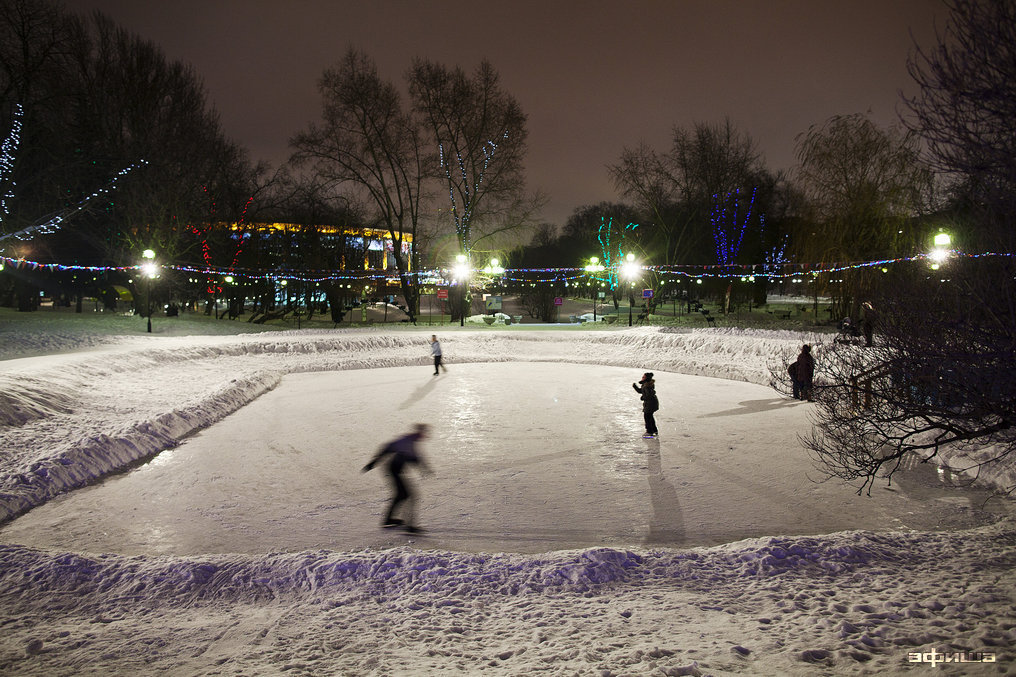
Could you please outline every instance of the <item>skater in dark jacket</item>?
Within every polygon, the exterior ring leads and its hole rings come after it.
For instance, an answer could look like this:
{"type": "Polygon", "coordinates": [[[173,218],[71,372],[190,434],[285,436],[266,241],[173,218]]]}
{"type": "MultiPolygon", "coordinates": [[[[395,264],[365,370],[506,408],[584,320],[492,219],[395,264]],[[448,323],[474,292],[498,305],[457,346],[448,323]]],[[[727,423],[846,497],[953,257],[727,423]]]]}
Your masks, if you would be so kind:
{"type": "Polygon", "coordinates": [[[810,401],[812,398],[812,392],[814,369],[814,359],[811,354],[811,345],[805,344],[802,348],[797,360],[787,368],[792,380],[793,394],[794,399],[806,399],[810,401]]]}
{"type": "Polygon", "coordinates": [[[374,457],[364,467],[362,471],[367,472],[388,457],[386,471],[393,486],[394,492],[389,508],[382,524],[383,527],[405,526],[406,530],[415,533],[421,530],[414,523],[414,510],[415,496],[410,485],[401,477],[406,465],[417,464],[425,473],[434,474],[415,446],[417,442],[426,438],[429,426],[422,424],[416,424],[413,432],[392,441],[382,447],[374,457]],[[408,502],[403,520],[395,517],[396,509],[404,502],[408,502]]]}
{"type": "Polygon", "coordinates": [[[642,385],[640,388],[638,384],[632,383],[634,390],[641,394],[646,431],[644,437],[653,438],[658,435],[658,431],[655,420],[654,414],[659,408],[659,404],[655,389],[654,373],[646,372],[638,383],[642,385]]]}
{"type": "Polygon", "coordinates": [[[862,307],[862,330],[865,340],[866,347],[873,347],[873,331],[878,318],[877,313],[870,302],[865,302],[862,307]]]}

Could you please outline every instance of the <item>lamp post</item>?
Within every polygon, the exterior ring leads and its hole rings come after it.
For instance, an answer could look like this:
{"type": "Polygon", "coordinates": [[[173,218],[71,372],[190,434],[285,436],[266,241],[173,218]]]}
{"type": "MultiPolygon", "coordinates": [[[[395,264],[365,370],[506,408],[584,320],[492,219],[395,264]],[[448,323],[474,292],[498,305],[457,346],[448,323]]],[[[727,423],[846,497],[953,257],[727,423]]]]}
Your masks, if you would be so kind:
{"type": "MultiPolygon", "coordinates": [[[[601,272],[605,269],[603,265],[599,263],[599,258],[594,256],[589,259],[589,264],[585,266],[585,271],[591,274],[593,279],[598,282],[598,278],[596,277],[595,273],[601,272]]],[[[598,284],[594,285],[593,296],[594,316],[593,321],[596,322],[597,318],[596,311],[596,307],[598,292],[598,284]]]]}
{"type": "Polygon", "coordinates": [[[143,251],[142,255],[146,262],[142,264],[141,269],[147,278],[147,332],[152,334],[152,280],[156,275],[157,271],[157,267],[154,261],[155,253],[150,248],[143,251]]]}
{"type": "Polygon", "coordinates": [[[634,281],[641,267],[635,260],[635,255],[631,253],[626,254],[626,261],[623,265],[622,270],[623,275],[629,280],[629,311],[628,326],[631,327],[633,323],[632,316],[632,310],[634,287],[634,281]]]}
{"type": "Polygon", "coordinates": [[[460,310],[460,326],[464,326],[464,319],[466,300],[466,285],[468,285],[469,271],[468,260],[466,254],[458,254],[456,257],[456,263],[452,269],[453,277],[458,283],[460,287],[459,293],[460,297],[459,312],[460,310]]]}

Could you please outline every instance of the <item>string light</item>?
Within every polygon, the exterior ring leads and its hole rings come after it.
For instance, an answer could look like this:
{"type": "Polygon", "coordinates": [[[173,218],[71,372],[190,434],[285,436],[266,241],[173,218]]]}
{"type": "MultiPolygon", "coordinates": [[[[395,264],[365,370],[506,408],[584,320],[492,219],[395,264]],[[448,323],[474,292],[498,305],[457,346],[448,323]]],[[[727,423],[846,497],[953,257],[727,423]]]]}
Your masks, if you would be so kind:
{"type": "MultiPolygon", "coordinates": [[[[452,177],[450,165],[445,156],[444,144],[439,142],[439,166],[445,170],[445,175],[448,182],[452,213],[462,253],[468,255],[471,250],[471,242],[469,236],[469,226],[475,205],[476,197],[479,193],[483,178],[498,146],[493,140],[488,140],[481,148],[484,158],[481,168],[477,175],[475,183],[471,186],[465,161],[460,152],[456,152],[456,161],[460,177],[463,194],[463,210],[460,217],[455,192],[455,183],[452,177]]],[[[502,140],[507,139],[509,135],[507,129],[502,136],[502,140]]]]}
{"type": "MultiPolygon", "coordinates": [[[[46,216],[35,223],[15,232],[0,234],[0,243],[9,239],[27,240],[35,236],[53,233],[60,228],[63,222],[80,212],[93,200],[112,191],[119,180],[138,167],[149,164],[143,159],[117,172],[102,188],[81,199],[77,203],[58,212],[46,216]]],[[[15,182],[13,176],[15,160],[19,146],[22,127],[23,106],[16,104],[10,132],[0,148],[0,183],[3,187],[0,191],[0,224],[6,221],[14,194],[15,182]]]]}
{"type": "MultiPolygon", "coordinates": [[[[217,277],[229,275],[249,282],[290,280],[295,282],[314,283],[353,281],[399,284],[399,275],[371,269],[353,272],[329,270],[295,270],[277,269],[270,271],[223,267],[183,265],[164,265],[165,269],[217,277]]],[[[775,279],[789,279],[793,282],[800,282],[803,274],[816,278],[820,275],[867,268],[879,268],[883,273],[890,264],[932,260],[928,254],[916,256],[832,265],[789,263],[781,264],[782,272],[769,272],[765,276],[775,279]]],[[[750,279],[756,270],[765,268],[764,264],[752,264],[729,266],[711,265],[643,265],[642,269],[663,276],[680,277],[700,282],[711,279],[750,279]]],[[[528,268],[504,269],[503,280],[527,284],[569,282],[588,279],[588,273],[583,266],[563,268],[528,268]]],[[[124,272],[137,271],[139,266],[89,266],[43,263],[0,256],[0,270],[8,266],[20,269],[53,271],[124,272]]],[[[434,270],[410,271],[405,276],[417,278],[418,284],[435,285],[450,284],[454,277],[451,271],[434,270]]],[[[1013,253],[984,252],[975,254],[952,251],[951,256],[976,259],[988,257],[1015,257],[1013,253]]]]}
{"type": "Polygon", "coordinates": [[[98,197],[109,193],[115,188],[118,181],[136,168],[149,164],[145,159],[140,161],[121,170],[111,178],[109,182],[103,187],[83,198],[76,204],[63,210],[59,213],[48,215],[38,222],[20,230],[9,234],[0,235],[0,242],[10,238],[21,240],[27,240],[38,235],[50,234],[57,231],[65,221],[82,211],[93,200],[98,197]]]}
{"type": "Polygon", "coordinates": [[[14,197],[14,189],[16,185],[14,178],[14,164],[17,151],[20,145],[20,137],[22,125],[23,108],[21,104],[16,103],[10,132],[0,148],[0,182],[3,186],[2,195],[0,195],[0,223],[5,222],[9,214],[10,204],[14,197]]]}

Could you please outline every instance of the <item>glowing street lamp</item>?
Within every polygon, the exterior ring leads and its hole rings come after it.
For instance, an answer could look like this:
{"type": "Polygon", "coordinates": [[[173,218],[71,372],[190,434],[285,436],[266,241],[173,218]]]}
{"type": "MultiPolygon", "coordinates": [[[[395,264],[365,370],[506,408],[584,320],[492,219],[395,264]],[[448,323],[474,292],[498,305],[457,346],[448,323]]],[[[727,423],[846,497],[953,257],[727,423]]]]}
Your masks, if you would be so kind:
{"type": "Polygon", "coordinates": [[[470,271],[466,254],[458,254],[456,257],[456,262],[452,269],[452,273],[453,277],[460,286],[460,326],[464,326],[464,320],[466,296],[466,292],[465,287],[468,283],[470,271]]]}
{"type": "Polygon", "coordinates": [[[634,253],[628,253],[626,256],[626,262],[622,265],[621,270],[622,276],[629,280],[629,319],[628,326],[632,327],[632,308],[634,289],[634,282],[641,270],[641,265],[636,262],[634,253]]]}
{"type": "Polygon", "coordinates": [[[145,249],[142,254],[143,258],[147,260],[140,266],[141,272],[148,278],[147,287],[147,332],[152,334],[152,295],[151,291],[152,285],[152,279],[157,276],[158,268],[154,260],[155,252],[150,249],[145,249]]]}
{"type": "Polygon", "coordinates": [[[496,258],[492,258],[489,264],[481,271],[488,275],[500,275],[504,274],[505,270],[500,264],[500,260],[496,258]]]}
{"type": "Polygon", "coordinates": [[[948,248],[951,244],[951,238],[949,234],[942,232],[935,234],[933,241],[934,245],[934,249],[929,253],[928,257],[932,262],[931,269],[937,270],[942,263],[948,258],[950,252],[948,248]]]}

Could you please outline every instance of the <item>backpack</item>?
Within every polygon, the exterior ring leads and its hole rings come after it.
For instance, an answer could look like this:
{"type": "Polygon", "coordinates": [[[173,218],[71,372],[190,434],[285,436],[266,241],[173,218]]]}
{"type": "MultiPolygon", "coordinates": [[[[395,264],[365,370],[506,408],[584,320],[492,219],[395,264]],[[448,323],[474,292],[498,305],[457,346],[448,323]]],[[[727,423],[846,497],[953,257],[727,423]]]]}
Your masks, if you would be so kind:
{"type": "Polygon", "coordinates": [[[798,365],[796,361],[788,365],[788,373],[792,379],[797,380],[798,365]]]}

